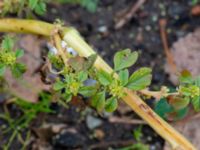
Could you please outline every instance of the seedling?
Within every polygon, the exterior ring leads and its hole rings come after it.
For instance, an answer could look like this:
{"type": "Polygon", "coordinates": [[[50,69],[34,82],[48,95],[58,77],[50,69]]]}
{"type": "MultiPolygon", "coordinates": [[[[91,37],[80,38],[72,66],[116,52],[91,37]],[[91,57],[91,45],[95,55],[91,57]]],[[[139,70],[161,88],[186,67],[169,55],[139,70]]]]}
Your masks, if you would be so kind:
{"type": "MultiPolygon", "coordinates": [[[[87,104],[92,107],[96,108],[100,115],[104,110],[111,112],[117,109],[118,103],[119,100],[123,100],[156,131],[171,144],[174,149],[195,149],[192,144],[188,141],[162,119],[147,105],[143,101],[140,97],[140,94],[155,97],[158,101],[156,110],[164,119],[168,119],[168,113],[177,113],[176,118],[182,118],[186,112],[190,102],[196,111],[200,110],[199,77],[194,80],[188,72],[183,72],[180,77],[180,85],[175,91],[171,92],[167,87],[155,92],[144,89],[151,84],[151,69],[146,67],[140,68],[130,75],[128,68],[136,62],[138,58],[138,53],[127,49],[117,52],[114,56],[114,64],[113,69],[99,56],[95,53],[91,47],[85,43],[76,30],[70,27],[64,27],[58,24],[51,24],[39,21],[33,20],[7,19],[0,19],[0,31],[4,32],[31,33],[50,37],[57,52],[48,54],[49,66],[49,71],[57,76],[57,79],[53,86],[53,90],[59,95],[59,100],[60,104],[68,104],[74,96],[82,96],[88,100],[87,104]],[[62,41],[65,41],[68,49],[72,49],[79,55],[74,55],[67,52],[61,45],[62,41]]],[[[30,122],[36,117],[39,112],[44,112],[49,113],[50,100],[48,96],[36,104],[32,104],[18,99],[12,102],[20,108],[23,114],[19,121],[15,122],[9,114],[0,117],[7,121],[10,128],[8,131],[14,130],[13,124],[19,126],[19,130],[27,128],[30,122]]],[[[25,66],[17,61],[23,54],[23,50],[18,50],[14,51],[12,40],[6,36],[2,43],[0,54],[0,74],[1,76],[5,75],[5,71],[10,69],[15,77],[19,77],[25,72],[25,66]]],[[[36,1],[30,0],[28,1],[16,1],[17,5],[13,5],[18,9],[4,9],[4,14],[10,11],[20,13],[27,9],[32,10],[39,15],[43,13],[45,9],[45,1],[40,0],[36,1]]],[[[19,132],[15,130],[6,147],[7,148],[19,132]]]]}
{"type": "Polygon", "coordinates": [[[13,49],[14,43],[12,39],[10,37],[6,36],[2,42],[0,53],[0,76],[3,76],[6,70],[6,69],[10,69],[12,72],[13,76],[18,77],[20,77],[25,71],[25,65],[17,62],[17,59],[23,56],[24,52],[23,50],[19,49],[17,49],[14,53],[13,49]]]}

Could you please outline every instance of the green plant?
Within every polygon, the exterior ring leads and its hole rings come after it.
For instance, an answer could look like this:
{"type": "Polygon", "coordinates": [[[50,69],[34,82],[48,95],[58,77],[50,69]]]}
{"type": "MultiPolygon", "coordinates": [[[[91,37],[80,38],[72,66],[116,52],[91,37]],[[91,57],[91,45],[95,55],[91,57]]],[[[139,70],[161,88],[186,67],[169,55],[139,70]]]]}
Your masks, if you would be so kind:
{"type": "Polygon", "coordinates": [[[34,13],[41,16],[45,14],[46,12],[46,5],[49,3],[56,3],[54,2],[60,3],[77,4],[85,8],[90,12],[95,12],[97,8],[98,2],[98,0],[56,0],[58,1],[50,0],[5,0],[2,2],[2,6],[0,8],[0,12],[1,16],[4,16],[11,13],[12,14],[18,14],[18,16],[22,16],[23,13],[25,13],[28,18],[32,17],[32,13],[34,13]]]}
{"type": "Polygon", "coordinates": [[[141,138],[143,136],[142,131],[142,126],[140,126],[133,131],[133,135],[134,137],[137,142],[138,143],[133,144],[129,146],[118,149],[116,150],[149,150],[149,146],[145,144],[142,143],[141,138]]]}
{"type": "MultiPolygon", "coordinates": [[[[58,77],[58,81],[54,84],[54,88],[61,96],[65,103],[69,101],[71,96],[81,95],[87,97],[91,97],[90,104],[100,112],[104,109],[108,111],[112,111],[116,109],[118,99],[122,99],[153,128],[164,138],[171,143],[173,148],[191,149],[195,149],[191,143],[189,142],[152,111],[150,107],[145,104],[139,96],[144,95],[153,96],[159,98],[178,94],[176,93],[171,93],[165,88],[160,91],[154,92],[144,89],[144,88],[150,84],[151,78],[151,69],[147,68],[142,68],[133,73],[130,77],[127,68],[134,64],[138,57],[136,52],[132,52],[129,50],[124,50],[117,53],[114,57],[114,70],[103,61],[103,59],[96,55],[96,53],[82,39],[73,28],[67,27],[56,28],[57,26],[39,21],[10,19],[2,19],[0,22],[0,31],[6,31],[25,32],[49,36],[53,39],[57,52],[54,60],[62,60],[53,62],[51,68],[58,77]],[[70,48],[72,48],[78,52],[79,56],[70,56],[61,46],[61,40],[64,40],[70,48]],[[86,94],[88,90],[87,88],[83,93],[81,88],[86,87],[85,82],[90,78],[96,83],[89,86],[94,86],[95,92],[91,92],[91,95],[86,94]],[[54,33],[52,36],[52,31],[58,31],[54,33]],[[17,29],[13,23],[17,24],[17,29]],[[57,65],[53,65],[56,62],[57,65]],[[23,28],[23,31],[20,29],[23,28]]],[[[184,97],[192,97],[197,95],[192,92],[191,91],[189,96],[185,90],[181,90],[177,93],[182,95],[184,97]]],[[[194,87],[188,85],[185,87],[194,87]]]]}
{"type": "Polygon", "coordinates": [[[59,0],[60,3],[67,3],[74,4],[78,4],[83,7],[85,8],[90,12],[95,12],[96,11],[99,0],[59,0]]]}
{"type": "MultiPolygon", "coordinates": [[[[99,112],[105,109],[106,111],[111,112],[117,108],[118,104],[118,100],[127,95],[123,92],[123,88],[127,88],[131,90],[139,90],[143,89],[149,85],[151,81],[151,69],[147,68],[141,68],[136,71],[129,77],[129,72],[127,68],[133,65],[137,60],[138,56],[138,52],[132,52],[128,49],[117,52],[114,57],[114,65],[115,71],[110,74],[102,70],[96,70],[93,65],[98,55],[91,55],[87,58],[85,58],[78,56],[68,58],[68,66],[67,70],[63,70],[62,75],[58,81],[54,85],[54,89],[60,93],[65,97],[65,102],[69,102],[73,96],[81,95],[90,99],[91,99],[91,106],[95,107],[99,112]],[[85,82],[90,81],[96,82],[92,85],[85,85],[85,82]],[[114,78],[115,74],[119,72],[119,79],[114,78]],[[65,92],[62,92],[64,88],[65,92]]],[[[61,68],[56,68],[59,69],[61,68]]]]}
{"type": "Polygon", "coordinates": [[[186,70],[182,72],[179,78],[180,84],[173,92],[170,92],[163,94],[161,100],[158,101],[155,106],[155,111],[162,117],[166,119],[170,118],[170,119],[174,120],[181,119],[187,114],[189,108],[189,104],[192,104],[193,107],[196,112],[200,111],[200,77],[193,78],[189,71],[186,70]]]}
{"type": "Polygon", "coordinates": [[[16,14],[20,15],[24,12],[26,12],[28,15],[30,11],[32,11],[39,15],[44,15],[44,14],[46,11],[46,6],[47,0],[4,0],[1,12],[2,16],[3,16],[9,13],[18,13],[16,14]]]}
{"type": "Polygon", "coordinates": [[[13,51],[14,43],[13,39],[8,36],[6,36],[3,40],[1,45],[0,54],[0,76],[3,76],[7,68],[9,68],[12,72],[13,76],[18,77],[19,77],[24,73],[26,69],[24,64],[17,62],[17,59],[23,56],[24,52],[23,50],[19,49],[18,49],[15,51],[13,51]]]}
{"type": "MultiPolygon", "coordinates": [[[[28,100],[23,100],[19,98],[15,98],[11,101],[13,101],[12,105],[16,105],[19,110],[21,111],[21,115],[19,116],[13,116],[11,115],[5,105],[4,109],[5,107],[5,112],[4,114],[0,114],[0,119],[2,119],[8,123],[7,127],[2,127],[0,128],[2,132],[3,135],[10,134],[10,137],[7,143],[8,144],[3,145],[3,149],[7,150],[15,139],[16,137],[22,139],[22,135],[20,135],[24,132],[26,132],[26,140],[24,141],[27,141],[30,136],[30,131],[26,131],[33,119],[34,120],[36,118],[39,113],[50,113],[54,112],[50,109],[51,99],[51,95],[47,93],[42,92],[39,96],[40,97],[40,101],[37,103],[33,103],[26,101],[28,100]]],[[[22,143],[24,148],[26,147],[25,143],[26,142],[22,143]]]]}

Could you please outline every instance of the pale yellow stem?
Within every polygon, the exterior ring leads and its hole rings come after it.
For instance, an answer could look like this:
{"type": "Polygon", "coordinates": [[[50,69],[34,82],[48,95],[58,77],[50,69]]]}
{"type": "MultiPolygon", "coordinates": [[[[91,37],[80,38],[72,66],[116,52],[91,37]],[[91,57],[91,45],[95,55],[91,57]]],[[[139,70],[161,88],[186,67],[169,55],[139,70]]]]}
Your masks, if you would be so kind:
{"type": "Polygon", "coordinates": [[[61,57],[66,67],[68,66],[67,62],[67,58],[65,53],[61,45],[61,39],[58,33],[57,32],[54,36],[53,34],[53,38],[55,42],[55,45],[58,51],[58,53],[61,57]]]}
{"type": "MultiPolygon", "coordinates": [[[[185,138],[167,123],[155,113],[154,112],[148,105],[144,103],[142,99],[133,92],[127,89],[124,89],[127,95],[123,99],[138,115],[142,118],[161,136],[171,144],[173,149],[192,150],[196,150],[196,148],[185,138]]],[[[0,31],[5,32],[31,33],[38,34],[46,36],[51,36],[54,29],[54,25],[49,24],[38,21],[28,20],[7,19],[4,19],[0,20],[0,31]]],[[[83,40],[75,29],[71,28],[64,28],[62,34],[63,32],[63,38],[67,43],[71,47],[75,50],[82,56],[87,57],[95,53],[91,47],[83,40]]],[[[100,68],[110,73],[114,71],[112,69],[99,55],[95,63],[95,67],[99,69],[100,68]]]]}
{"type": "MultiPolygon", "coordinates": [[[[173,149],[194,150],[195,150],[195,147],[185,138],[172,127],[161,118],[145,103],[144,103],[142,99],[133,92],[127,89],[124,89],[127,95],[127,96],[122,99],[142,118],[159,134],[165,139],[172,145],[173,149]]],[[[93,49],[83,40],[75,29],[74,29],[69,30],[65,31],[67,32],[63,32],[63,39],[74,49],[82,56],[88,57],[90,55],[95,53],[93,49]]],[[[94,65],[95,65],[96,68],[105,70],[109,73],[113,73],[113,69],[99,56],[98,57],[94,65]]]]}

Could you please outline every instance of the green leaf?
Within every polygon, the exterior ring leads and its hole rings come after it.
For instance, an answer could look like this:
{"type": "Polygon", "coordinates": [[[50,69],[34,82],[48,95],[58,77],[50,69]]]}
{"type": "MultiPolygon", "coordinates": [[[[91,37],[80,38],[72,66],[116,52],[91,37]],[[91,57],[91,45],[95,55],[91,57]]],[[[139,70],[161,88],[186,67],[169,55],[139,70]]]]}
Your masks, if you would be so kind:
{"type": "Polygon", "coordinates": [[[96,108],[98,112],[102,111],[104,109],[105,105],[105,91],[97,93],[92,99],[91,104],[91,105],[96,108]]]}
{"type": "Polygon", "coordinates": [[[39,2],[35,7],[34,11],[39,15],[42,15],[40,16],[44,15],[45,11],[46,13],[46,4],[43,2],[39,2]]]}
{"type": "Polygon", "coordinates": [[[72,95],[68,93],[65,92],[62,96],[64,98],[65,102],[70,102],[72,98],[72,95]]]}
{"type": "Polygon", "coordinates": [[[101,84],[106,86],[107,85],[111,84],[112,80],[112,76],[108,73],[103,70],[99,70],[97,74],[98,79],[101,84]]]}
{"type": "Polygon", "coordinates": [[[162,98],[164,99],[160,99],[155,105],[155,109],[154,109],[157,114],[163,118],[165,118],[166,114],[174,110],[173,109],[169,104],[168,104],[166,99],[162,98]]]}
{"type": "Polygon", "coordinates": [[[118,106],[118,102],[116,98],[114,97],[109,98],[106,102],[105,106],[105,110],[108,112],[112,112],[116,110],[118,106]]]}
{"type": "Polygon", "coordinates": [[[84,70],[87,70],[91,68],[94,64],[97,58],[97,54],[93,54],[89,56],[84,64],[84,70]]]}
{"type": "Polygon", "coordinates": [[[119,79],[123,87],[124,86],[128,83],[129,74],[129,71],[126,69],[124,70],[120,70],[119,75],[119,79]]]}
{"type": "Polygon", "coordinates": [[[0,76],[3,76],[6,70],[6,66],[4,64],[0,64],[0,76]]]}
{"type": "Polygon", "coordinates": [[[195,85],[199,87],[200,89],[200,76],[198,76],[195,80],[195,85]]]}
{"type": "Polygon", "coordinates": [[[2,42],[2,49],[7,51],[11,51],[13,49],[14,43],[14,42],[11,37],[7,36],[5,36],[2,42]]]}
{"type": "Polygon", "coordinates": [[[94,95],[96,92],[96,90],[94,86],[83,86],[85,87],[81,87],[79,90],[79,93],[86,97],[90,97],[94,95]]]}
{"type": "Polygon", "coordinates": [[[191,83],[189,84],[193,83],[193,81],[191,73],[187,70],[183,70],[181,73],[181,76],[179,78],[180,82],[183,83],[189,83],[187,84],[191,83]]]}
{"type": "Polygon", "coordinates": [[[26,66],[24,64],[20,63],[15,63],[11,68],[12,73],[14,77],[18,78],[22,76],[22,75],[26,70],[26,66]]]}
{"type": "Polygon", "coordinates": [[[95,12],[97,8],[98,0],[81,0],[80,3],[82,6],[86,8],[89,12],[94,13],[95,12]]]}
{"type": "Polygon", "coordinates": [[[133,90],[139,90],[143,89],[148,86],[150,85],[152,76],[151,73],[152,70],[149,68],[144,67],[142,68],[141,68],[133,73],[129,79],[128,84],[127,83],[126,87],[133,90]]]}
{"type": "Polygon", "coordinates": [[[65,85],[62,81],[58,81],[53,85],[53,89],[57,91],[62,89],[66,86],[65,85]]]}
{"type": "Polygon", "coordinates": [[[24,55],[24,51],[20,49],[18,49],[17,51],[16,49],[15,55],[18,59],[19,58],[23,56],[24,55]]]}
{"type": "Polygon", "coordinates": [[[28,2],[28,6],[33,10],[36,6],[38,2],[38,0],[29,0],[28,2]]]}
{"type": "Polygon", "coordinates": [[[139,142],[135,144],[133,144],[133,145],[122,148],[117,149],[119,150],[150,150],[149,146],[139,142]]]}
{"type": "Polygon", "coordinates": [[[200,96],[194,96],[196,97],[192,98],[191,102],[195,111],[198,112],[200,111],[200,96]]]}
{"type": "Polygon", "coordinates": [[[88,73],[85,71],[80,71],[78,74],[78,80],[81,82],[85,81],[85,79],[86,81],[88,77],[88,73]]]}
{"type": "Polygon", "coordinates": [[[169,103],[175,110],[179,110],[184,108],[188,106],[190,101],[191,100],[187,97],[183,98],[179,97],[172,97],[169,102],[169,103]]]}
{"type": "Polygon", "coordinates": [[[140,126],[136,129],[135,129],[133,133],[134,137],[138,143],[140,141],[143,134],[142,133],[142,126],[140,126]]]}
{"type": "Polygon", "coordinates": [[[131,66],[136,62],[138,58],[138,53],[136,52],[132,52],[132,54],[130,49],[127,49],[116,53],[114,57],[114,70],[117,71],[121,70],[122,69],[127,68],[131,66]]]}
{"type": "Polygon", "coordinates": [[[182,119],[186,116],[188,112],[188,108],[186,107],[181,109],[177,111],[176,112],[176,117],[178,120],[182,119]]]}

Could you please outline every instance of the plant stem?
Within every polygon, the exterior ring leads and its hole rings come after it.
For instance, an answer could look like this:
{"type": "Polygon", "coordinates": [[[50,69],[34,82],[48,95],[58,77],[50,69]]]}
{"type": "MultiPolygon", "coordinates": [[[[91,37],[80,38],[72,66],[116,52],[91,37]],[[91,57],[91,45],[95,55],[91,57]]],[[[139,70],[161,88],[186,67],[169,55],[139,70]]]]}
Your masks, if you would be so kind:
{"type": "Polygon", "coordinates": [[[67,58],[65,52],[64,52],[62,47],[61,46],[61,39],[59,35],[60,34],[55,34],[53,37],[55,44],[56,47],[58,51],[58,53],[61,57],[66,67],[68,66],[67,62],[67,58]]]}
{"type": "MultiPolygon", "coordinates": [[[[142,118],[159,134],[167,141],[170,143],[173,149],[194,150],[196,149],[191,143],[173,128],[155,113],[154,112],[146,103],[144,103],[142,99],[133,92],[127,89],[124,89],[127,95],[122,99],[142,118]]],[[[54,29],[54,25],[47,23],[39,21],[30,20],[10,19],[0,19],[0,32],[8,32],[27,33],[40,34],[38,35],[51,36],[52,34],[54,29]]],[[[71,47],[78,52],[80,56],[81,56],[87,57],[95,53],[93,49],[82,39],[76,30],[70,27],[62,28],[62,32],[63,38],[67,43],[71,47]]],[[[94,65],[98,69],[102,69],[112,74],[113,70],[99,55],[94,65]]],[[[117,77],[117,75],[114,76],[117,77]]]]}

